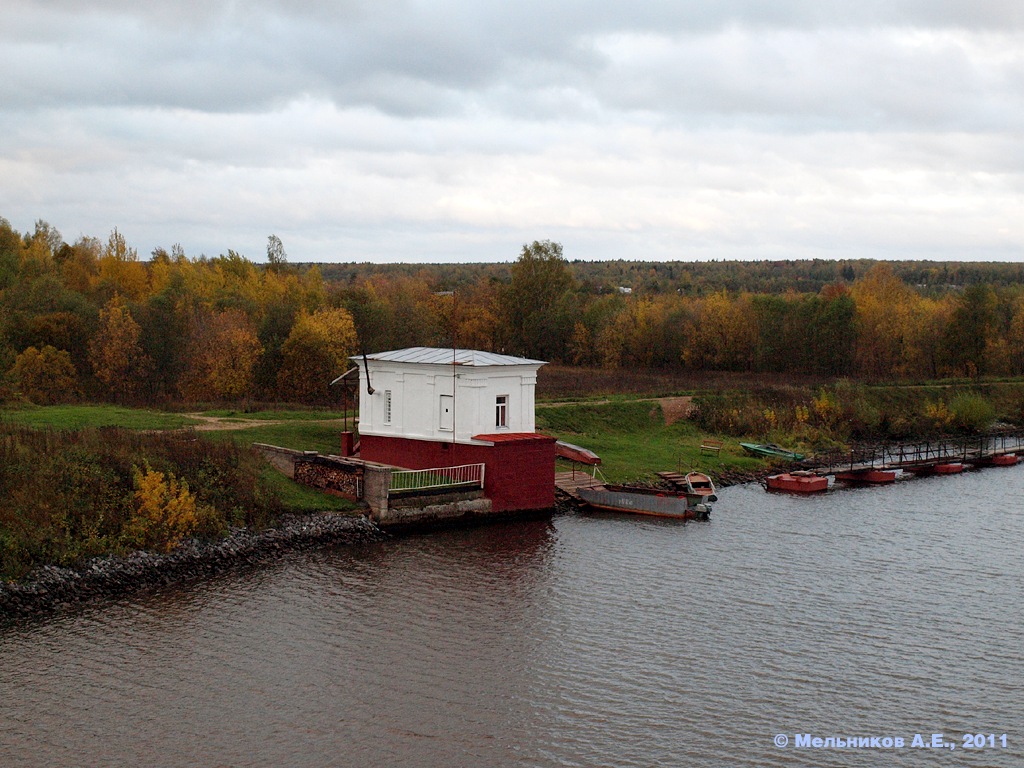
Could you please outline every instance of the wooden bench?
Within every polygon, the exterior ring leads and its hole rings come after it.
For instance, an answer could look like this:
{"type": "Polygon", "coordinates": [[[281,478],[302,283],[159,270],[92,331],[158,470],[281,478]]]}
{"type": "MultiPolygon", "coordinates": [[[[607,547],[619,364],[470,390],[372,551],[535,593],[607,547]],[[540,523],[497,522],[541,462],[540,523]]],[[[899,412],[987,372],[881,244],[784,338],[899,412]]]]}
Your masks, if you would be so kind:
{"type": "Polygon", "coordinates": [[[712,453],[718,457],[723,446],[723,441],[720,439],[706,437],[702,439],[699,454],[712,453]]]}

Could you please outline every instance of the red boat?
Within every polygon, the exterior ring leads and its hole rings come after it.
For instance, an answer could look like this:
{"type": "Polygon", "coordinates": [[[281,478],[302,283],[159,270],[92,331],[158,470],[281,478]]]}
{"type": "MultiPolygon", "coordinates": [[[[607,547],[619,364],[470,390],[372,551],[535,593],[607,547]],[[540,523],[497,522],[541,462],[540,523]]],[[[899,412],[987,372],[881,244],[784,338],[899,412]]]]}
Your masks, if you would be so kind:
{"type": "Polygon", "coordinates": [[[556,456],[571,461],[591,466],[597,466],[601,464],[600,457],[588,449],[562,441],[555,441],[556,456]]]}
{"type": "Polygon", "coordinates": [[[895,482],[896,478],[896,472],[889,470],[867,469],[869,470],[859,470],[836,472],[835,475],[836,480],[856,484],[882,484],[895,482]]]}
{"type": "Polygon", "coordinates": [[[1017,464],[1020,458],[1015,454],[999,454],[992,457],[989,463],[994,466],[1013,466],[1017,464]]]}
{"type": "Polygon", "coordinates": [[[765,490],[783,491],[793,493],[812,493],[825,491],[828,487],[828,478],[808,472],[801,472],[797,471],[770,476],[764,480],[765,490]]]}

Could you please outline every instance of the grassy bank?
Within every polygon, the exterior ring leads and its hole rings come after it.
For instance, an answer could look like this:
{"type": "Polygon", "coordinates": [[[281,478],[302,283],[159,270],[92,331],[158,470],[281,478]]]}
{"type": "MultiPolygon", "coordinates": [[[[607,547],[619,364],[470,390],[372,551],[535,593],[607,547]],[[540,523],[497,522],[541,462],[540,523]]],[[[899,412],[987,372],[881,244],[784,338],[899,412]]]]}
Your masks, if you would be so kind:
{"type": "Polygon", "coordinates": [[[0,493],[6,502],[0,507],[0,576],[18,579],[38,564],[68,565],[94,555],[123,553],[139,549],[170,551],[185,537],[215,538],[225,535],[231,527],[261,528],[273,522],[283,509],[278,498],[261,477],[262,463],[254,453],[227,442],[213,442],[182,432],[151,433],[110,427],[64,430],[34,428],[0,423],[0,493]]]}
{"type": "Polygon", "coordinates": [[[581,445],[597,453],[602,459],[602,473],[611,481],[657,481],[656,471],[700,469],[715,473],[730,470],[746,471],[762,466],[764,462],[744,455],[737,439],[727,439],[719,455],[700,454],[700,446],[703,434],[694,423],[685,420],[666,425],[661,406],[657,401],[641,400],[589,404],[567,405],[537,409],[538,429],[568,442],[581,445]]]}
{"type": "Polygon", "coordinates": [[[1024,425],[1024,381],[946,382],[909,386],[874,386],[842,381],[815,385],[761,385],[740,389],[699,390],[693,397],[691,418],[667,426],[658,400],[630,400],[615,396],[610,401],[541,407],[537,411],[538,428],[564,440],[587,447],[603,458],[602,472],[611,480],[652,480],[658,470],[699,468],[714,473],[746,472],[766,466],[764,461],[745,456],[739,442],[774,442],[810,454],[848,448],[857,443],[907,441],[982,434],[1000,425],[1024,425]],[[720,456],[701,455],[700,444],[703,436],[722,438],[724,446],[720,456]]]}
{"type": "MultiPolygon", "coordinates": [[[[168,551],[185,537],[218,538],[234,527],[260,528],[273,523],[282,512],[352,511],[352,502],[294,483],[248,449],[254,440],[303,449],[336,450],[338,427],[318,421],[336,414],[276,411],[259,414],[238,414],[245,428],[199,433],[186,427],[207,423],[181,414],[100,405],[10,409],[0,413],[0,493],[6,502],[0,509],[0,579],[20,578],[35,566],[46,564],[70,565],[92,556],[124,553],[137,549],[168,551]]],[[[203,415],[231,419],[231,412],[214,412],[203,415]]]]}
{"type": "MultiPolygon", "coordinates": [[[[291,482],[248,450],[253,441],[325,453],[337,453],[342,425],[337,412],[277,409],[255,412],[220,410],[189,414],[99,406],[23,407],[0,412],[0,490],[6,502],[0,512],[0,577],[15,578],[41,563],[68,564],[89,556],[140,548],[169,549],[185,535],[217,537],[235,525],[267,526],[281,511],[352,510],[351,503],[291,482]]],[[[978,434],[998,424],[1024,425],[1024,381],[942,382],[910,386],[874,386],[844,381],[825,384],[759,384],[738,388],[702,388],[692,392],[694,409],[689,418],[667,424],[660,400],[609,392],[611,399],[547,405],[536,410],[537,429],[600,454],[603,474],[611,481],[656,480],[656,471],[698,468],[719,476],[736,476],[764,468],[765,461],[744,455],[739,441],[775,442],[810,454],[860,443],[978,434]],[[724,439],[720,455],[701,454],[700,444],[707,435],[724,439]]]]}
{"type": "Polygon", "coordinates": [[[28,404],[13,408],[7,408],[0,411],[0,418],[9,423],[31,427],[42,427],[56,429],[74,429],[108,427],[119,427],[131,430],[166,430],[194,426],[199,422],[182,414],[146,409],[129,408],[105,404],[38,406],[28,404]]]}
{"type": "Polygon", "coordinates": [[[908,386],[874,386],[845,381],[815,387],[775,386],[701,394],[694,399],[694,421],[704,431],[725,436],[785,444],[810,452],[846,447],[853,443],[929,439],[981,434],[1000,424],[1014,426],[1024,424],[1024,381],[1008,381],[977,383],[955,382],[908,386]]]}

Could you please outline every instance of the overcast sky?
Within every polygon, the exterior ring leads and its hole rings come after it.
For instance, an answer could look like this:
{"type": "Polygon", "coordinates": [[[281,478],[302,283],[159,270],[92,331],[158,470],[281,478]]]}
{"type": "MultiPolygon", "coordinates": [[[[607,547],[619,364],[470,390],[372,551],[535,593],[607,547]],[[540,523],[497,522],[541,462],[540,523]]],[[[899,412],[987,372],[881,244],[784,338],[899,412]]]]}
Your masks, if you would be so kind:
{"type": "Polygon", "coordinates": [[[510,261],[532,239],[557,239],[569,259],[896,258],[991,260],[1024,259],[1024,2],[1015,0],[647,0],[631,3],[572,0],[4,0],[0,28],[0,214],[22,232],[45,218],[71,242],[83,235],[105,238],[116,225],[142,256],[179,242],[190,257],[235,251],[262,262],[270,233],[280,236],[291,261],[510,261]]]}

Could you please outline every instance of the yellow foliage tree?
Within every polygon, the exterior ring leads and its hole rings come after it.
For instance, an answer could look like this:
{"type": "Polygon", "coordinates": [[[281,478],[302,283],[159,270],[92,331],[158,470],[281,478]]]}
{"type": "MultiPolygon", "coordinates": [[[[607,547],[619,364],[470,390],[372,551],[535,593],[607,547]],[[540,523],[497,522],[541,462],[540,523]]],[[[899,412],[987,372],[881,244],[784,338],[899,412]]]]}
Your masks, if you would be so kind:
{"type": "Polygon", "coordinates": [[[905,355],[905,348],[919,295],[896,277],[888,265],[878,264],[872,268],[863,279],[854,284],[851,292],[856,303],[857,342],[855,355],[857,370],[868,377],[877,378],[891,378],[902,372],[905,355]]]}
{"type": "Polygon", "coordinates": [[[346,309],[323,309],[313,313],[300,315],[282,347],[282,364],[278,374],[279,395],[284,399],[306,402],[323,402],[329,399],[328,386],[331,380],[348,368],[350,355],[356,351],[357,337],[353,318],[346,309]]]}
{"type": "Polygon", "coordinates": [[[95,279],[98,288],[104,288],[110,292],[126,296],[135,301],[141,300],[147,295],[149,288],[149,279],[145,264],[139,262],[136,250],[128,246],[123,235],[116,228],[110,235],[107,245],[98,261],[98,273],[95,279]]]}
{"type": "Polygon", "coordinates": [[[699,369],[746,370],[751,367],[757,341],[756,324],[752,313],[749,296],[743,295],[733,300],[724,290],[706,297],[699,303],[697,321],[694,327],[692,344],[684,347],[682,355],[685,364],[699,369]]]}
{"type": "Polygon", "coordinates": [[[34,403],[41,405],[72,402],[78,399],[80,394],[78,386],[77,372],[67,351],[57,349],[49,344],[40,349],[33,346],[29,347],[17,356],[12,370],[12,374],[16,385],[24,397],[34,403]]]}
{"type": "Polygon", "coordinates": [[[120,296],[115,296],[100,310],[100,326],[89,347],[89,357],[96,377],[114,399],[120,401],[130,400],[138,395],[152,366],[150,359],[145,354],[140,344],[141,328],[132,317],[126,304],[120,296]]]}
{"type": "Polygon", "coordinates": [[[569,348],[572,363],[577,366],[587,364],[591,360],[593,342],[591,332],[582,321],[575,321],[572,335],[570,339],[569,348]]]}
{"type": "Polygon", "coordinates": [[[238,310],[229,310],[224,312],[200,315],[196,320],[187,355],[188,364],[179,383],[181,394],[187,401],[235,399],[247,395],[252,391],[255,367],[263,350],[252,322],[246,314],[238,310]]]}
{"type": "Polygon", "coordinates": [[[147,463],[145,468],[133,468],[135,515],[125,527],[123,536],[126,544],[131,546],[168,552],[178,546],[184,538],[196,532],[205,516],[210,515],[210,510],[198,504],[185,479],[177,479],[173,473],[166,474],[153,470],[147,463]]]}

